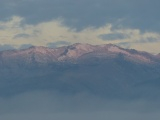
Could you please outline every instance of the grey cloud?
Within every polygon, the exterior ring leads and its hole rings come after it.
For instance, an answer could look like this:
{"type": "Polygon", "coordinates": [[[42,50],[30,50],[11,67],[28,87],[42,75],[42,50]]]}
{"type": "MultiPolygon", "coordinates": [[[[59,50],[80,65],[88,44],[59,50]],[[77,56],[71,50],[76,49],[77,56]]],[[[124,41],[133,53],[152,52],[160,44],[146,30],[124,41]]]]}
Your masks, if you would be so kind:
{"type": "Polygon", "coordinates": [[[150,114],[144,113],[144,114],[128,112],[114,111],[107,111],[103,112],[99,112],[79,113],[34,113],[18,114],[19,113],[14,114],[10,114],[4,115],[0,117],[3,120],[35,120],[54,120],[83,120],[105,120],[103,119],[112,120],[144,120],[152,120],[150,119],[158,120],[155,118],[159,118],[160,117],[159,112],[157,113],[148,113],[150,114]]]}
{"type": "Polygon", "coordinates": [[[6,26],[4,26],[0,25],[0,30],[2,30],[6,29],[6,26]]]}
{"type": "Polygon", "coordinates": [[[34,45],[31,44],[23,44],[18,48],[21,49],[25,49],[30,47],[34,45]]]}
{"type": "Polygon", "coordinates": [[[146,39],[143,39],[131,42],[120,42],[116,44],[119,46],[124,47],[129,49],[130,47],[131,49],[132,44],[145,43],[154,43],[160,41],[160,40],[155,38],[150,37],[146,39]]]}
{"type": "Polygon", "coordinates": [[[150,37],[146,39],[142,39],[138,41],[136,42],[138,43],[152,43],[160,41],[159,39],[151,37],[150,37]]]}
{"type": "Polygon", "coordinates": [[[32,37],[28,34],[23,34],[25,33],[21,34],[18,34],[13,37],[13,39],[22,38],[27,38],[32,37]]]}
{"type": "Polygon", "coordinates": [[[65,45],[70,45],[72,43],[65,41],[56,41],[58,42],[48,43],[47,45],[48,47],[53,48],[65,45]]]}
{"type": "Polygon", "coordinates": [[[98,27],[103,25],[107,23],[113,23],[115,28],[120,25],[122,25],[126,27],[139,28],[143,30],[160,30],[160,23],[159,25],[160,16],[158,12],[160,10],[159,6],[160,2],[159,0],[147,0],[149,1],[143,0],[136,1],[134,0],[83,0],[79,1],[71,0],[20,0],[1,0],[0,8],[1,20],[8,20],[11,16],[16,15],[20,16],[25,18],[25,23],[31,24],[35,24],[46,21],[59,18],[59,17],[64,18],[64,24],[78,29],[82,29],[88,26],[93,26],[98,27]],[[124,20],[118,23],[117,22],[118,19],[123,19],[121,18],[125,18],[124,20]]]}
{"type": "Polygon", "coordinates": [[[15,48],[11,45],[7,44],[3,45],[0,45],[0,51],[6,50],[10,50],[15,48]]]}
{"type": "Polygon", "coordinates": [[[132,47],[130,46],[134,43],[130,42],[121,42],[117,44],[117,45],[128,49],[132,47]]]}
{"type": "Polygon", "coordinates": [[[97,36],[103,40],[110,41],[119,39],[123,39],[127,38],[127,36],[123,34],[119,33],[115,33],[111,34],[104,34],[97,36]]]}

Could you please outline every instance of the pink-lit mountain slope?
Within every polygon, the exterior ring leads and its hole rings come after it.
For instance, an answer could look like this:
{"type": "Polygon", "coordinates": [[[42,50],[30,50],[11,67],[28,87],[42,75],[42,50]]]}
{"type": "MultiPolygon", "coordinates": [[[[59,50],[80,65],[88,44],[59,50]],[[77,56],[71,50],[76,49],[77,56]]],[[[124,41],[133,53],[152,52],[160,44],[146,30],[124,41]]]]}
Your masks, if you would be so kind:
{"type": "Polygon", "coordinates": [[[160,63],[160,55],[153,55],[149,53],[145,52],[138,51],[133,49],[125,49],[112,44],[97,45],[83,44],[77,43],[69,46],[65,46],[57,48],[49,48],[40,46],[36,47],[34,46],[26,49],[20,50],[14,50],[4,51],[0,52],[0,64],[10,64],[15,63],[13,64],[19,63],[17,64],[22,63],[29,64],[34,62],[35,63],[41,63],[43,64],[57,62],[72,62],[77,63],[77,62],[89,59],[97,58],[99,59],[103,58],[107,59],[111,59],[115,58],[120,55],[124,57],[124,59],[130,61],[140,63],[160,63]]]}

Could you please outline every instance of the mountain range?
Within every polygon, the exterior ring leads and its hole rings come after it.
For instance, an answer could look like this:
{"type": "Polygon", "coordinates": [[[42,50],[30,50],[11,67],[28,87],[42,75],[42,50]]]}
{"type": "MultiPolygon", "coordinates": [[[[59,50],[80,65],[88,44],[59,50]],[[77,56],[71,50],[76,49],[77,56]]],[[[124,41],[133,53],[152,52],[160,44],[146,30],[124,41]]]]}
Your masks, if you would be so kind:
{"type": "Polygon", "coordinates": [[[22,63],[27,64],[35,63],[44,64],[62,62],[71,62],[78,63],[85,60],[93,58],[101,59],[107,58],[105,59],[115,58],[120,55],[124,57],[126,60],[142,63],[159,63],[160,59],[159,54],[157,55],[153,55],[149,53],[145,52],[137,51],[133,49],[124,49],[112,44],[101,45],[97,45],[83,44],[77,43],[72,45],[56,48],[50,48],[39,46],[38,47],[34,46],[31,47],[27,49],[19,50],[14,50],[4,51],[0,52],[0,63],[1,65],[14,63],[18,64],[22,63]]]}
{"type": "Polygon", "coordinates": [[[111,44],[99,45],[94,45],[77,43],[72,45],[55,48],[50,48],[39,46],[33,46],[27,49],[0,51],[0,96],[10,96],[12,95],[30,91],[39,90],[56,91],[62,94],[73,94],[85,92],[102,97],[109,99],[118,98],[128,99],[139,98],[160,98],[158,94],[160,91],[160,54],[156,55],[151,54],[147,52],[142,51],[138,51],[134,49],[125,49],[115,45],[111,44]]]}

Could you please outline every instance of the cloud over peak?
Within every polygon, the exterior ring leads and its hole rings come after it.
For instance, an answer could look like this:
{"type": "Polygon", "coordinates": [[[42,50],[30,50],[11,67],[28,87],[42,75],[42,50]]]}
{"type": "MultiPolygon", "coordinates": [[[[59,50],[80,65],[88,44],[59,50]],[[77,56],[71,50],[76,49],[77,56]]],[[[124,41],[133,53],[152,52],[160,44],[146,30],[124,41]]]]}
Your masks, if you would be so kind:
{"type": "MultiPolygon", "coordinates": [[[[38,23],[40,24],[34,25],[22,24],[25,18],[22,18],[18,16],[14,16],[9,20],[5,22],[0,22],[0,27],[2,26],[6,29],[0,29],[1,46],[2,45],[12,45],[17,48],[22,47],[20,46],[25,45],[46,46],[53,47],[72,44],[75,43],[80,43],[101,44],[105,44],[110,43],[122,45],[121,42],[129,44],[130,48],[134,48],[140,50],[142,50],[155,53],[159,53],[160,50],[158,46],[160,43],[160,36],[158,32],[143,32],[139,29],[124,28],[124,27],[117,28],[113,28],[115,24],[109,23],[107,23],[103,26],[98,28],[93,26],[86,27],[85,29],[78,31],[77,30],[67,26],[63,24],[63,19],[52,20],[48,22],[38,23]],[[148,47],[146,46],[148,46],[152,47],[152,49],[148,49],[148,47]],[[145,46],[147,47],[142,47],[145,46]]],[[[125,46],[123,43],[123,47],[129,47],[127,46],[129,45],[125,46]]]]}

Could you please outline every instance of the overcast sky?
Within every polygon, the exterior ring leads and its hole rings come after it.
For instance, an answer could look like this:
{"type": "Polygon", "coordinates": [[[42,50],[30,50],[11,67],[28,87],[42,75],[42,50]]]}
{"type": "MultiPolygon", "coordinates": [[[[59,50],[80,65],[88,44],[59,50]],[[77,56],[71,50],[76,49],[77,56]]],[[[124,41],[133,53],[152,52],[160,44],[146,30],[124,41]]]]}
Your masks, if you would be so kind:
{"type": "Polygon", "coordinates": [[[56,47],[64,45],[68,45],[73,43],[77,43],[104,44],[111,43],[119,45],[126,48],[132,48],[140,50],[144,50],[153,53],[160,53],[160,13],[159,15],[160,7],[160,1],[158,0],[96,0],[0,0],[0,50],[3,50],[17,48],[25,48],[32,45],[41,46],[56,47]]]}

